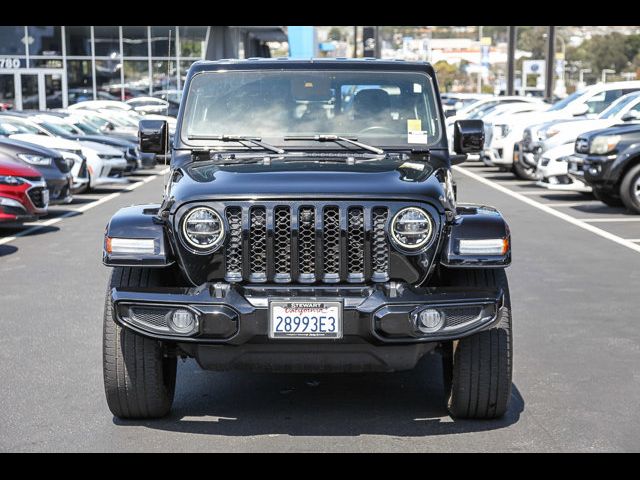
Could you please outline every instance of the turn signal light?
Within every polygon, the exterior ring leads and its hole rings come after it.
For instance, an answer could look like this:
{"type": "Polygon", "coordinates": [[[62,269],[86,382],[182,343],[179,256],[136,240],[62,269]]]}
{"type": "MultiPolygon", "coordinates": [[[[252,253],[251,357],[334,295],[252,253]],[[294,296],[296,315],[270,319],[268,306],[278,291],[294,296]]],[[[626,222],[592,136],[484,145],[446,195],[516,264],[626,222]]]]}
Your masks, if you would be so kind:
{"type": "Polygon", "coordinates": [[[118,238],[106,237],[105,249],[108,254],[147,254],[151,255],[155,254],[155,243],[153,239],[140,239],[118,238]]]}
{"type": "Polygon", "coordinates": [[[459,240],[458,255],[481,255],[492,256],[505,255],[509,249],[509,241],[506,237],[502,239],[476,239],[472,240],[468,239],[463,239],[459,240]]]}

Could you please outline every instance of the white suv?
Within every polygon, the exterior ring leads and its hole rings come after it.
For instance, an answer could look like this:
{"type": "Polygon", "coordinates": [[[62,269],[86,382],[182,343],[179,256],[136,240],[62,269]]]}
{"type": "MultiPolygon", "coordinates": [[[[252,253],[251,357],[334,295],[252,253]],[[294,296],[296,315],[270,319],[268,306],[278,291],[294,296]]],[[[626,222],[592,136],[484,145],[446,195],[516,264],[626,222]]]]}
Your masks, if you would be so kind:
{"type": "Polygon", "coordinates": [[[626,81],[592,85],[573,93],[544,111],[506,115],[500,116],[492,126],[487,126],[487,130],[495,134],[486,142],[482,157],[486,164],[512,169],[516,175],[522,178],[534,180],[536,164],[530,165],[523,162],[519,151],[521,147],[524,132],[527,127],[534,124],[539,124],[556,119],[569,119],[577,117],[593,118],[622,96],[640,89],[640,81],[626,81]]]}

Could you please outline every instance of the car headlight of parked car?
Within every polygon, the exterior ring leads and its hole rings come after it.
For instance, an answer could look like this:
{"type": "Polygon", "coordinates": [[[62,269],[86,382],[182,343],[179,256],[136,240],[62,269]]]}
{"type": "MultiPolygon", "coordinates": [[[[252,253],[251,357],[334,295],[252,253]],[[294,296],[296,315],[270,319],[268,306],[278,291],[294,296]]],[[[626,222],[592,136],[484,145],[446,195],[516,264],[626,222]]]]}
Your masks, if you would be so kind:
{"type": "Polygon", "coordinates": [[[26,154],[17,154],[19,158],[29,163],[34,165],[45,166],[51,165],[52,161],[52,158],[38,155],[26,154]]]}
{"type": "Polygon", "coordinates": [[[590,146],[589,153],[599,155],[606,154],[613,151],[621,139],[621,135],[606,135],[602,136],[596,136],[592,141],[590,146]]]}
{"type": "Polygon", "coordinates": [[[542,136],[546,138],[550,138],[556,135],[561,131],[557,128],[552,127],[552,128],[547,129],[542,132],[543,135],[542,136]]]}
{"type": "Polygon", "coordinates": [[[199,253],[209,253],[220,247],[224,239],[225,230],[224,223],[218,213],[213,209],[206,207],[196,207],[186,214],[182,222],[182,234],[185,241],[190,247],[199,253]]]}
{"type": "Polygon", "coordinates": [[[413,207],[407,207],[399,211],[393,218],[391,223],[390,234],[392,239],[396,245],[403,249],[414,251],[423,247],[428,243],[432,236],[433,232],[433,222],[429,214],[425,211],[419,208],[413,207]]]}
{"type": "Polygon", "coordinates": [[[503,124],[495,124],[493,128],[493,134],[495,138],[503,138],[507,136],[511,130],[509,125],[503,124]]]}
{"type": "Polygon", "coordinates": [[[16,186],[21,185],[25,183],[25,181],[18,177],[12,176],[0,176],[0,185],[5,185],[16,186]]]}

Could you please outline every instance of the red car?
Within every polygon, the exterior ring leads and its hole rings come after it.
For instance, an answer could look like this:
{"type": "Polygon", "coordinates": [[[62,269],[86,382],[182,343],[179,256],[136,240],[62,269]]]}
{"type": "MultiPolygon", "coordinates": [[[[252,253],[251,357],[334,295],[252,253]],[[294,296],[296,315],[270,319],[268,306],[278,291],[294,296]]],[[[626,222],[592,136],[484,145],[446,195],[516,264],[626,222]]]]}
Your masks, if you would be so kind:
{"type": "Polygon", "coordinates": [[[42,175],[35,169],[18,163],[0,158],[0,226],[6,226],[34,220],[47,213],[49,198],[49,193],[42,175]]]}

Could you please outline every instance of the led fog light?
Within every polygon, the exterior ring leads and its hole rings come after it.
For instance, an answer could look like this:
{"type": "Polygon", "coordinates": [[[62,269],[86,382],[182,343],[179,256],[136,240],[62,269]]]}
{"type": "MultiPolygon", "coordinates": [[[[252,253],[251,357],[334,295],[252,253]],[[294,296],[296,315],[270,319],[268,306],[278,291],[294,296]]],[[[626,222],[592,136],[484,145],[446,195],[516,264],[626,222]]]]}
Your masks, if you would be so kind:
{"type": "Polygon", "coordinates": [[[188,310],[180,309],[173,312],[170,319],[169,324],[170,328],[177,333],[185,334],[190,333],[196,330],[197,326],[197,322],[194,314],[188,310]]]}
{"type": "Polygon", "coordinates": [[[444,324],[444,320],[445,318],[444,313],[436,309],[427,308],[414,314],[414,322],[417,329],[423,333],[431,333],[440,329],[444,324]]]}

